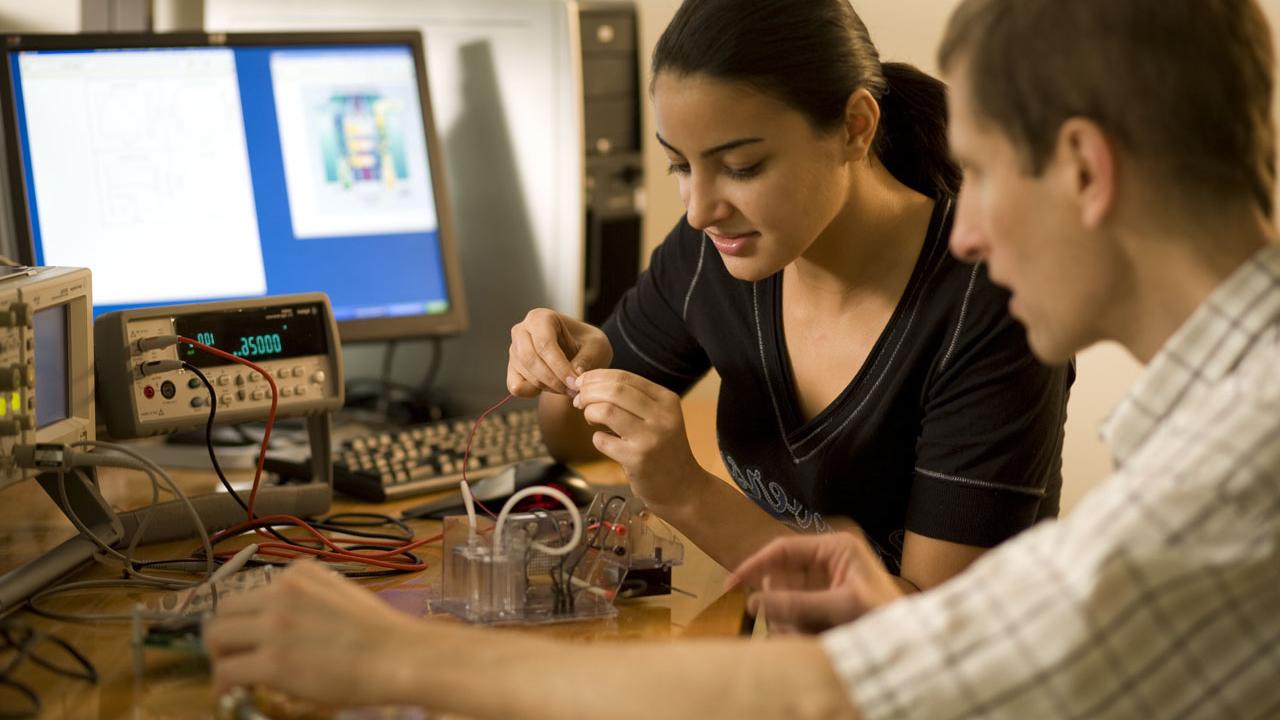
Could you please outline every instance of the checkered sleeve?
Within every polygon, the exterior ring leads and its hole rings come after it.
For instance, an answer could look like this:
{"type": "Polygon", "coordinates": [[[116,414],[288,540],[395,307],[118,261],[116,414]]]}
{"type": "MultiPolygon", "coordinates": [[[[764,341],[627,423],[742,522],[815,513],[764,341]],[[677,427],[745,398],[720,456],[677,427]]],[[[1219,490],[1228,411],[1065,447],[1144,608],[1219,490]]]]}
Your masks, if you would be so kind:
{"type": "Polygon", "coordinates": [[[854,701],[866,718],[1103,718],[1280,717],[1280,526],[1280,363],[1280,352],[1272,348],[1200,401],[1169,417],[1117,474],[1094,492],[1063,521],[1042,524],[987,554],[965,573],[932,592],[908,598],[824,635],[821,642],[854,701]]]}

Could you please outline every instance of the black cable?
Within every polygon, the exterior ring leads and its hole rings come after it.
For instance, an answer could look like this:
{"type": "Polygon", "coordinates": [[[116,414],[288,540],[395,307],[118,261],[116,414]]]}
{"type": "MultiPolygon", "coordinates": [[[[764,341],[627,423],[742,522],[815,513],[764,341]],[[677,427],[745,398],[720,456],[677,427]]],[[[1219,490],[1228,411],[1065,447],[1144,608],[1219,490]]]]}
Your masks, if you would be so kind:
{"type": "Polygon", "coordinates": [[[353,536],[372,539],[379,539],[408,542],[413,540],[416,534],[406,523],[395,517],[376,513],[354,512],[335,513],[311,523],[314,528],[346,533],[353,536]],[[390,525],[398,529],[400,533],[376,533],[364,528],[378,528],[390,525]]]}
{"type": "Polygon", "coordinates": [[[203,383],[209,394],[210,411],[207,419],[205,433],[207,450],[213,467],[218,478],[223,486],[240,507],[248,514],[248,506],[231,484],[224,474],[216,455],[212,435],[217,409],[218,402],[215,388],[203,372],[193,365],[184,361],[182,367],[191,372],[203,383]]]}
{"type": "Polygon", "coordinates": [[[0,687],[7,687],[23,697],[29,704],[29,708],[25,709],[12,710],[6,709],[0,710],[0,720],[25,720],[38,717],[42,709],[42,704],[40,698],[29,686],[6,677],[0,676],[0,687]]]}
{"type": "Polygon", "coordinates": [[[429,399],[439,371],[441,366],[442,352],[442,340],[438,337],[432,337],[428,339],[431,346],[431,358],[423,377],[419,384],[419,394],[425,398],[429,399]]]}
{"type": "Polygon", "coordinates": [[[391,400],[391,391],[392,373],[394,357],[399,344],[397,340],[393,339],[388,341],[384,354],[380,377],[381,389],[375,408],[381,414],[386,415],[389,411],[391,400]]]}
{"type": "Polygon", "coordinates": [[[600,516],[597,522],[597,528],[591,540],[584,541],[582,548],[579,552],[570,554],[575,555],[563,581],[564,585],[563,590],[568,596],[568,608],[570,612],[574,611],[576,602],[576,593],[571,586],[574,575],[578,566],[589,550],[594,549],[600,552],[604,552],[604,548],[601,542],[602,535],[608,531],[608,525],[617,523],[607,521],[606,516],[609,508],[615,501],[619,501],[623,504],[614,520],[620,519],[626,508],[627,499],[619,495],[613,495],[606,499],[601,508],[600,516]]]}
{"type": "MultiPolygon", "coordinates": [[[[197,376],[207,389],[209,396],[210,410],[206,424],[205,435],[206,445],[210,459],[216,474],[223,486],[246,513],[247,519],[252,520],[256,519],[250,514],[248,506],[233,487],[225,475],[217,458],[213,441],[213,430],[217,408],[217,398],[215,388],[203,372],[193,365],[184,361],[181,366],[197,376]]],[[[291,540],[275,530],[273,526],[265,526],[266,530],[277,539],[287,544],[292,544],[291,540]]]]}
{"type": "Polygon", "coordinates": [[[26,660],[60,676],[83,680],[96,684],[99,678],[93,663],[66,641],[54,635],[42,632],[13,620],[6,620],[0,626],[0,637],[4,642],[0,650],[14,649],[16,655],[0,671],[0,687],[8,688],[25,699],[29,708],[15,710],[10,706],[0,710],[0,719],[33,718],[40,714],[42,703],[38,694],[26,684],[10,677],[26,660]],[[68,669],[38,653],[39,644],[51,641],[68,654],[80,667],[68,669]]]}

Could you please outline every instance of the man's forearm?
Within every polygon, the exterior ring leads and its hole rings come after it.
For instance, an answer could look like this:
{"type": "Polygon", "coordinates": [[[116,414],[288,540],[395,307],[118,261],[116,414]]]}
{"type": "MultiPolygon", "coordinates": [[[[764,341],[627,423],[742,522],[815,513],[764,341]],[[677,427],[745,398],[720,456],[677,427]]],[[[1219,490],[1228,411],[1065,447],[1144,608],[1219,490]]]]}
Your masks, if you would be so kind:
{"type": "Polygon", "coordinates": [[[503,631],[480,630],[430,620],[417,626],[411,636],[397,639],[397,663],[418,669],[416,673],[402,675],[393,693],[395,701],[478,718],[521,718],[557,720],[568,717],[661,718],[857,718],[857,714],[816,639],[793,638],[751,643],[739,640],[656,643],[602,643],[575,645],[503,631]]]}

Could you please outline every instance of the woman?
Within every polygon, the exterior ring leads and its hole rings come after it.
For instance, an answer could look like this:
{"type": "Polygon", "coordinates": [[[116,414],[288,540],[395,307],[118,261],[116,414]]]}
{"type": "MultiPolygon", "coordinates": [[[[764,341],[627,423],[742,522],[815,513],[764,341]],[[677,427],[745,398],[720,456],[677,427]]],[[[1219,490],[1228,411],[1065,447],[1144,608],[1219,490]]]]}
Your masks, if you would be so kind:
{"type": "Polygon", "coordinates": [[[1008,296],[989,282],[982,267],[961,265],[946,252],[959,173],[946,154],[944,86],[908,65],[882,64],[865,28],[846,0],[756,2],[689,0],[680,8],[654,50],[652,91],[658,138],[671,162],[687,211],[602,330],[548,310],[535,310],[513,328],[507,386],[515,396],[539,396],[542,431],[554,454],[572,459],[597,451],[621,463],[638,496],[723,565],[730,568],[780,534],[825,530],[840,517],[859,524],[905,591],[933,586],[962,570],[984,550],[1058,510],[1061,440],[1071,369],[1042,367],[1030,354],[1023,331],[1007,314],[1008,296]],[[722,456],[741,494],[697,466],[686,439],[678,396],[713,367],[721,377],[717,427],[722,456]]]}

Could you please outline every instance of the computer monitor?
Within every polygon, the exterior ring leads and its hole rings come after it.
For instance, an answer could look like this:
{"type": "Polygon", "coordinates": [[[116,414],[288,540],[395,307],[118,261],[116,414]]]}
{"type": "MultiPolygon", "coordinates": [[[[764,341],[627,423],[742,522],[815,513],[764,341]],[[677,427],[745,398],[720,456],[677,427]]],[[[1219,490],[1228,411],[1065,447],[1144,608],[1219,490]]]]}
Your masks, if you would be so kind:
{"type": "Polygon", "coordinates": [[[15,233],[21,260],[34,265],[73,265],[93,269],[95,312],[154,305],[318,291],[328,293],[344,342],[458,333],[466,328],[467,316],[439,149],[431,112],[421,34],[412,32],[36,35],[7,37],[0,83],[15,233]]]}

